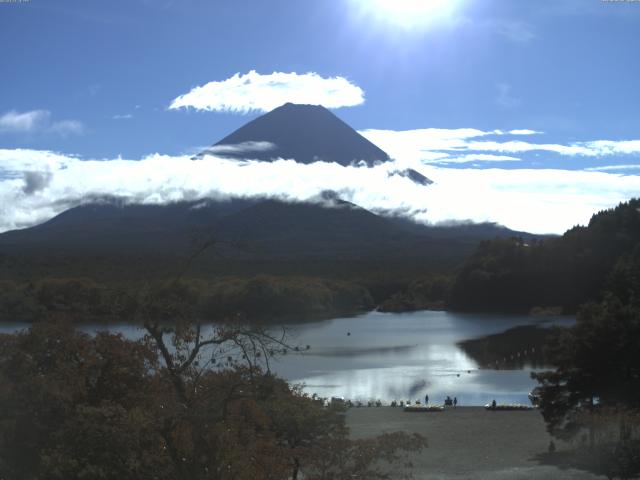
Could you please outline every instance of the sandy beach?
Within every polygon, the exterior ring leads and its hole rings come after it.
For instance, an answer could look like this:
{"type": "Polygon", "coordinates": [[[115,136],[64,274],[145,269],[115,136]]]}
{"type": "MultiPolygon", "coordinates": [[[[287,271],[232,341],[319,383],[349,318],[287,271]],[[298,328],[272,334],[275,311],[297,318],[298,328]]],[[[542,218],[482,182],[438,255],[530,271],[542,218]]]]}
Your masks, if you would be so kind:
{"type": "MultiPolygon", "coordinates": [[[[352,408],[347,412],[347,422],[354,438],[365,438],[386,432],[399,431],[422,434],[428,439],[428,448],[410,458],[414,465],[415,479],[435,480],[522,479],[569,480],[606,478],[573,469],[561,469],[551,464],[547,450],[551,437],[546,433],[544,421],[537,410],[493,412],[480,407],[465,407],[451,408],[439,413],[407,413],[402,408],[382,407],[352,408]]],[[[555,441],[558,454],[569,449],[570,445],[555,441]]]]}

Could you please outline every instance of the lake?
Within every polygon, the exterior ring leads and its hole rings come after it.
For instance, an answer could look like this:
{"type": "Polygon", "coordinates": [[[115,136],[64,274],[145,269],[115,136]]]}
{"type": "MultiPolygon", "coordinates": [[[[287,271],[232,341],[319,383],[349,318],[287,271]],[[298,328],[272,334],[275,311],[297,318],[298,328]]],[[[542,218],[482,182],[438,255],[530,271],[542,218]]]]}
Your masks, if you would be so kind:
{"type": "MultiPolygon", "coordinates": [[[[465,314],[437,311],[420,311],[403,314],[372,312],[358,316],[287,325],[291,343],[311,347],[309,351],[278,357],[270,363],[273,370],[293,383],[302,383],[306,392],[324,397],[338,396],[357,401],[380,400],[387,403],[393,400],[424,400],[425,393],[429,395],[431,403],[442,403],[445,396],[457,397],[459,405],[484,405],[494,399],[499,403],[528,403],[527,393],[537,384],[528,376],[533,369],[524,351],[530,352],[534,348],[525,348],[512,354],[523,358],[520,368],[498,369],[480,368],[478,363],[458,346],[458,342],[503,332],[514,327],[525,325],[571,325],[576,321],[571,317],[540,317],[486,314],[465,314]]],[[[139,338],[144,332],[134,324],[110,325],[111,330],[122,332],[127,338],[139,338]]],[[[5,333],[24,328],[25,324],[0,324],[0,331],[5,333]]],[[[108,328],[100,325],[87,325],[80,328],[89,333],[108,328]]]]}

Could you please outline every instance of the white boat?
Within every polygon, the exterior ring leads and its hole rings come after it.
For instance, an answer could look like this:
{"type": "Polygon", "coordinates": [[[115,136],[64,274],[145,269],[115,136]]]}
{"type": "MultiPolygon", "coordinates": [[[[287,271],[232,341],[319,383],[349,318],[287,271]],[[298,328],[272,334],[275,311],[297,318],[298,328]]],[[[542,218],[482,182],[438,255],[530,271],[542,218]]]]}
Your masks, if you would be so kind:
{"type": "Polygon", "coordinates": [[[533,408],[532,406],[521,404],[486,404],[485,407],[486,410],[495,411],[521,411],[532,410],[533,408]]]}
{"type": "Polygon", "coordinates": [[[437,405],[430,405],[428,406],[417,404],[404,407],[404,412],[440,412],[444,411],[444,407],[437,405]]]}

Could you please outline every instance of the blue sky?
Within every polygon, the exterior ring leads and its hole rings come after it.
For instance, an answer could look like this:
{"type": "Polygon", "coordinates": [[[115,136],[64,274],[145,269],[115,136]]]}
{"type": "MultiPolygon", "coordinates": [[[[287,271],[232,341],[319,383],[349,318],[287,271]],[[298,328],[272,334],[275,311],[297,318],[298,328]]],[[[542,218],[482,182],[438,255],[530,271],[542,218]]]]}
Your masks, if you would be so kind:
{"type": "MultiPolygon", "coordinates": [[[[447,170],[442,177],[453,174],[449,170],[468,170],[469,175],[479,175],[477,169],[534,170],[610,173],[611,185],[620,185],[620,176],[635,177],[640,174],[640,2],[598,0],[485,1],[425,0],[429,8],[416,7],[416,1],[398,0],[248,1],[175,0],[34,0],[0,4],[2,89],[0,89],[0,161],[16,163],[26,152],[53,152],[83,159],[117,159],[119,156],[136,161],[155,153],[173,157],[197,152],[261,113],[204,110],[194,107],[169,109],[176,98],[210,82],[223,82],[237,74],[271,75],[274,71],[300,75],[313,72],[322,79],[338,77],[362,91],[365,100],[356,106],[337,108],[333,112],[398,158],[408,149],[405,140],[412,134],[414,150],[432,152],[423,158],[411,157],[425,164],[429,175],[439,177],[435,164],[447,170]],[[445,139],[460,129],[476,129],[482,136],[454,135],[458,143],[439,148],[425,129],[440,129],[445,139]],[[444,152],[457,161],[444,162],[433,152],[444,152]],[[539,133],[525,135],[505,133],[521,129],[539,133]],[[408,13],[388,5],[407,3],[408,13]],[[564,152],[558,147],[577,147],[575,152],[564,152]]],[[[576,221],[584,221],[587,212],[614,203],[639,190],[636,177],[623,179],[624,187],[582,192],[592,200],[585,211],[576,212],[576,221]]],[[[0,164],[0,177],[15,183],[4,187],[18,189],[20,168],[0,164]]],[[[57,212],[53,206],[37,217],[4,222],[5,228],[24,226],[57,212]]],[[[451,213],[466,219],[463,211],[451,213]]]]}

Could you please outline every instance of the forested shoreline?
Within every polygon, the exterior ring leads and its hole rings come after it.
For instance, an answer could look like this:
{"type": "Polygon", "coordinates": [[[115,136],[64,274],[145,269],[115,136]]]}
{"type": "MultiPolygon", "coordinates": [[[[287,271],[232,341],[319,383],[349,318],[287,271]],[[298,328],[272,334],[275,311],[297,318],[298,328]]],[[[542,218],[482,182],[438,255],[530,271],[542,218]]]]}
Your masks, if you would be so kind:
{"type": "Polygon", "coordinates": [[[210,281],[194,279],[120,283],[101,283],[89,278],[49,278],[28,282],[0,281],[0,321],[14,321],[35,322],[40,320],[62,318],[76,323],[134,321],[143,295],[158,292],[188,299],[192,302],[198,318],[213,321],[224,321],[239,317],[264,323],[269,323],[290,320],[305,320],[368,311],[373,308],[373,300],[367,289],[357,284],[343,281],[304,277],[280,277],[261,275],[249,278],[235,277],[210,281]]]}
{"type": "Polygon", "coordinates": [[[605,288],[615,282],[620,272],[627,269],[640,252],[640,199],[633,199],[614,208],[595,213],[587,226],[576,226],[557,238],[526,241],[520,238],[497,239],[481,242],[477,249],[463,264],[458,271],[448,296],[447,308],[459,311],[490,312],[529,312],[533,309],[541,310],[550,309],[567,314],[575,314],[585,302],[602,300],[605,288]]]}
{"type": "MultiPolygon", "coordinates": [[[[423,270],[378,269],[372,264],[349,274],[349,268],[330,275],[307,276],[296,273],[216,276],[187,275],[180,279],[178,290],[196,303],[203,318],[223,320],[236,315],[261,322],[300,321],[361,313],[375,309],[386,312],[398,312],[432,309],[478,312],[575,314],[582,303],[601,299],[601,292],[611,282],[616,282],[616,272],[624,270],[638,253],[640,241],[639,199],[633,199],[615,208],[596,213],[586,227],[574,227],[561,237],[544,239],[500,238],[480,242],[476,250],[457,268],[425,266],[423,270]]],[[[140,291],[178,286],[170,275],[149,280],[141,278],[124,280],[118,276],[111,278],[70,275],[39,275],[33,271],[27,278],[22,274],[0,280],[0,321],[36,321],[46,315],[53,318],[61,315],[79,322],[96,321],[107,322],[131,318],[140,291]]]]}

